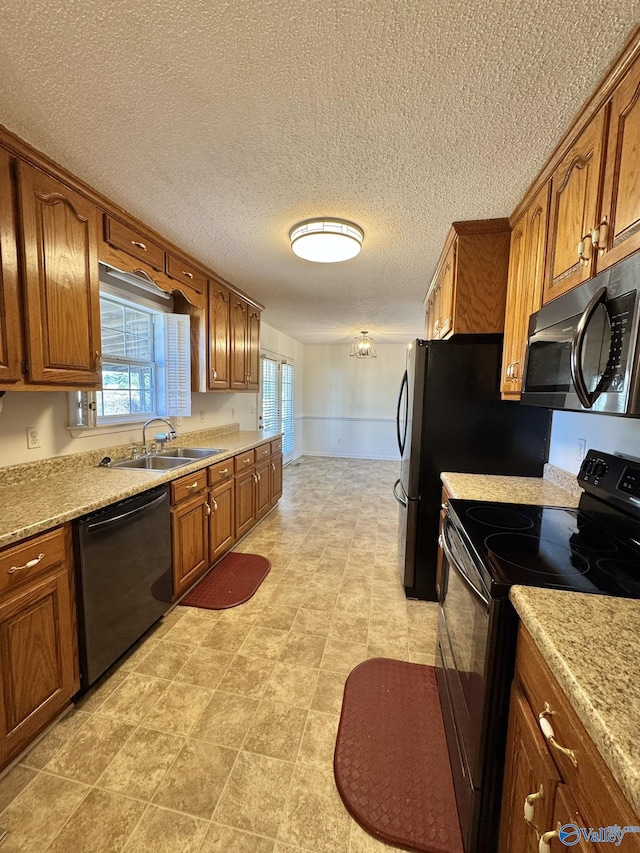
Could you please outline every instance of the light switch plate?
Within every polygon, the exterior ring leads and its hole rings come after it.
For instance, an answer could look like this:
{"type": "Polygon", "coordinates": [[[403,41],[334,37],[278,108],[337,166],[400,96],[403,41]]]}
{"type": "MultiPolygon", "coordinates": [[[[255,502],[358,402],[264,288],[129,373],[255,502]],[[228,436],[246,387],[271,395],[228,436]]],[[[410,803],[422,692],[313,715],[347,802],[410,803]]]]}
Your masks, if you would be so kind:
{"type": "Polygon", "coordinates": [[[28,449],[33,449],[40,448],[41,446],[39,434],[39,431],[37,427],[27,427],[26,430],[27,441],[27,445],[28,449]]]}

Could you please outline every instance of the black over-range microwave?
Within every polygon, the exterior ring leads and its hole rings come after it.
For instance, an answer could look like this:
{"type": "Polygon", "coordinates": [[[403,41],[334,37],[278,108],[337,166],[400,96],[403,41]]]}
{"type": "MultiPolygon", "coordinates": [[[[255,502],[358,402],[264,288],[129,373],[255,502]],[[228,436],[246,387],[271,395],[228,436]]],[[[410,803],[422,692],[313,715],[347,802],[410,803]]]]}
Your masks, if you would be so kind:
{"type": "Polygon", "coordinates": [[[640,251],[548,304],[530,318],[527,349],[524,369],[521,402],[549,408],[633,416],[640,416],[640,351],[639,328],[640,251]]]}

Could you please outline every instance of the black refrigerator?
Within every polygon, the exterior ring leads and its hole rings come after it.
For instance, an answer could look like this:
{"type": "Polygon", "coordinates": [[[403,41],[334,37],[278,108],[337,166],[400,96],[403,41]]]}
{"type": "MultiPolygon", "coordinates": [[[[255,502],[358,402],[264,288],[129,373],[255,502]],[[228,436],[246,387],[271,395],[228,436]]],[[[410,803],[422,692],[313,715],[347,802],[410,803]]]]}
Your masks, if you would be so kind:
{"type": "Polygon", "coordinates": [[[521,406],[518,402],[501,400],[499,392],[503,335],[464,335],[444,341],[414,340],[407,348],[406,369],[401,383],[397,414],[397,432],[401,461],[401,473],[392,490],[400,506],[400,575],[408,598],[437,600],[435,585],[442,484],[439,477],[442,471],[509,475],[541,476],[547,457],[551,418],[550,410],[521,406]]]}

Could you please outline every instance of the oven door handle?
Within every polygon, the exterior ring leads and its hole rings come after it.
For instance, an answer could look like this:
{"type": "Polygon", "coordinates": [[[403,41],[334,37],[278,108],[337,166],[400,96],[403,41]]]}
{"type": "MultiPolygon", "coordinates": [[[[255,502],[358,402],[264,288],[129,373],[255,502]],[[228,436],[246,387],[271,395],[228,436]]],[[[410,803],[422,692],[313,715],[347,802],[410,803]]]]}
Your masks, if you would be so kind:
{"type": "Polygon", "coordinates": [[[465,584],[484,604],[488,610],[491,601],[472,581],[467,574],[463,570],[453,554],[451,546],[446,535],[446,526],[445,526],[439,539],[439,543],[449,564],[453,567],[465,584]]]}
{"type": "Polygon", "coordinates": [[[594,391],[590,393],[587,388],[582,367],[582,359],[585,336],[589,324],[598,306],[606,301],[607,287],[601,287],[595,293],[586,307],[578,323],[571,343],[570,364],[570,370],[575,390],[581,404],[587,409],[591,409],[594,403],[601,393],[606,383],[606,371],[594,391]]]}

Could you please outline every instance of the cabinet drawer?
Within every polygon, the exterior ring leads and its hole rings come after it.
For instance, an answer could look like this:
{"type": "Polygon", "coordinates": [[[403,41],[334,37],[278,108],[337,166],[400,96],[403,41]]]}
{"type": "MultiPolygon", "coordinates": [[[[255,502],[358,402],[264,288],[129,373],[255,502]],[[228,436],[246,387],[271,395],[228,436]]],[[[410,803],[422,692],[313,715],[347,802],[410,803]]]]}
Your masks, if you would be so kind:
{"type": "Polygon", "coordinates": [[[272,452],[270,443],[265,443],[255,448],[255,462],[258,463],[262,462],[270,456],[272,452]]]}
{"type": "Polygon", "coordinates": [[[65,555],[65,539],[63,527],[57,529],[8,549],[0,553],[0,592],[11,590],[27,580],[41,574],[50,568],[64,561],[65,555]]]}
{"type": "Polygon", "coordinates": [[[206,277],[195,268],[171,254],[166,254],[166,274],[176,280],[187,284],[201,293],[205,293],[206,287],[206,277]]]}
{"type": "Polygon", "coordinates": [[[234,457],[234,470],[236,474],[246,470],[254,466],[254,451],[251,450],[234,457]]]}
{"type": "Polygon", "coordinates": [[[158,245],[149,240],[145,235],[141,234],[109,216],[105,214],[105,240],[112,245],[141,260],[159,270],[164,272],[164,250],[158,245]]]}
{"type": "MultiPolygon", "coordinates": [[[[521,629],[518,644],[516,667],[536,722],[539,727],[539,715],[548,707],[552,713],[545,715],[553,730],[555,743],[574,752],[575,763],[551,741],[547,741],[550,753],[560,772],[562,779],[572,790],[587,826],[607,826],[614,822],[623,825],[636,825],[637,820],[632,810],[583,726],[528,633],[521,629]]],[[[640,849],[640,839],[634,835],[634,843],[629,846],[630,851],[640,849]]]]}
{"type": "Polygon", "coordinates": [[[171,502],[175,503],[198,494],[206,489],[207,485],[207,471],[204,469],[191,475],[179,479],[171,483],[171,502]]]}
{"type": "Polygon", "coordinates": [[[271,441],[270,446],[271,454],[282,453],[282,438],[276,439],[278,440],[271,441]]]}
{"type": "Polygon", "coordinates": [[[233,459],[228,459],[224,462],[221,462],[216,465],[210,466],[208,470],[208,480],[210,486],[216,486],[233,475],[234,473],[234,464],[233,459]]]}

